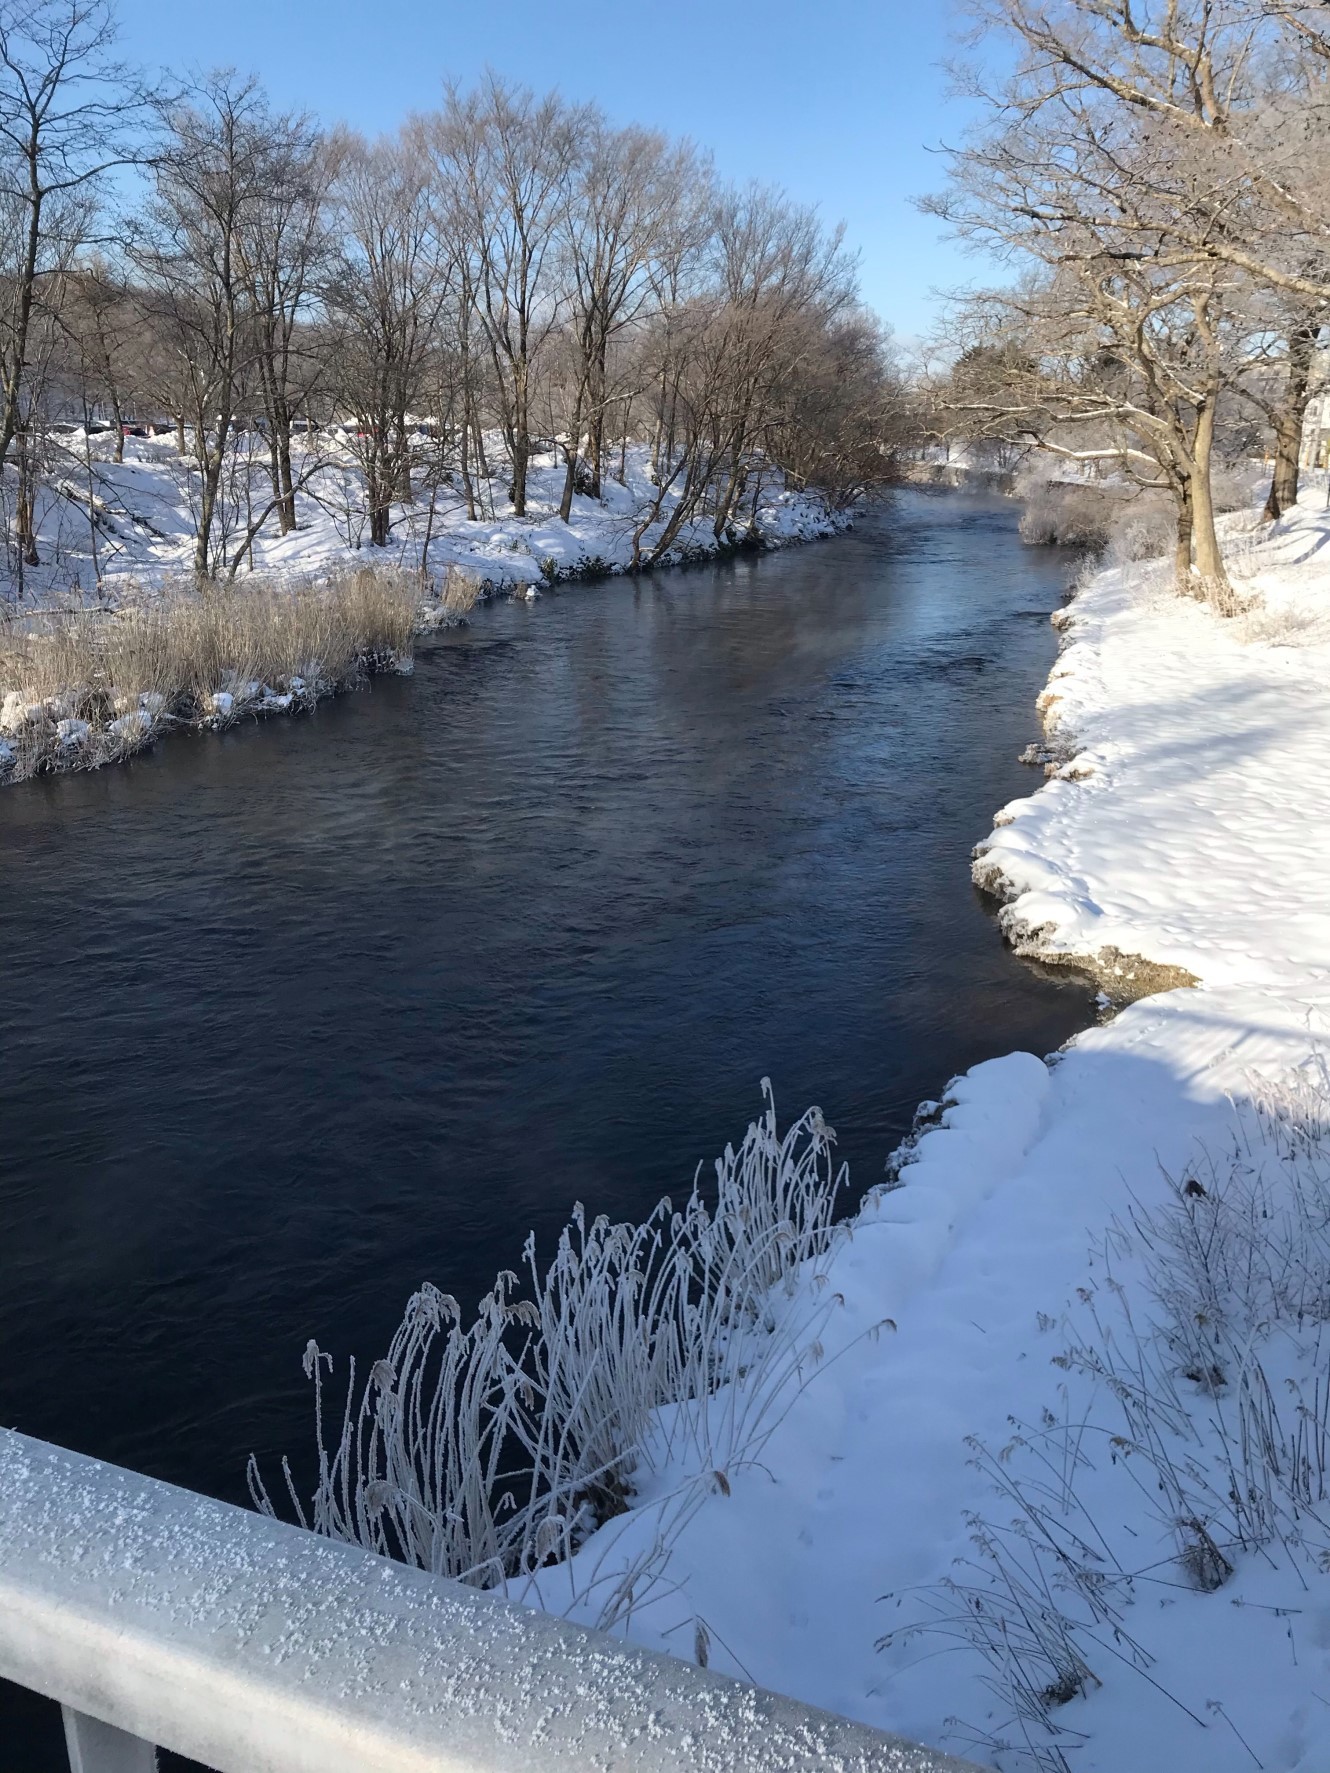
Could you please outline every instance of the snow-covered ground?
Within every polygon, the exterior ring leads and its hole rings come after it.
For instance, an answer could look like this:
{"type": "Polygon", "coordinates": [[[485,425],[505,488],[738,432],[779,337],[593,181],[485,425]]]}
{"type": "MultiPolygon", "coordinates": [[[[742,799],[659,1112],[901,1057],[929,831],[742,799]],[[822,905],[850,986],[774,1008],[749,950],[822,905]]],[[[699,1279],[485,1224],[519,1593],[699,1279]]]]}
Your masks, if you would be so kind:
{"type": "MultiPolygon", "coordinates": [[[[643,444],[628,447],[622,485],[613,475],[619,456],[609,463],[601,500],[575,494],[569,524],[557,517],[565,470],[555,450],[532,458],[526,518],[514,518],[503,472],[477,484],[478,502],[488,515],[469,522],[460,483],[440,485],[431,512],[423,440],[414,503],[397,507],[388,548],[370,550],[363,478],[350,447],[323,433],[314,455],[296,449],[298,528],[283,538],[271,515],[254,540],[252,568],[268,578],[303,578],[367,557],[416,571],[427,548],[429,573],[440,580],[451,565],[491,589],[537,586],[554,578],[625,569],[633,559],[633,531],[654,506],[658,490],[650,478],[650,452],[643,444]]],[[[62,438],[58,465],[36,499],[40,567],[27,569],[25,590],[61,594],[95,587],[99,574],[110,590],[191,570],[199,478],[170,437],[126,439],[124,463],[113,462],[108,435],[76,431],[62,438]],[[90,500],[97,517],[94,555],[90,500]]],[[[786,491],[774,478],[758,497],[761,538],[770,546],[834,533],[845,525],[818,495],[786,491]]],[[[227,482],[222,522],[230,561],[270,497],[262,439],[242,436],[227,482]]],[[[672,561],[716,553],[718,546],[710,517],[686,522],[669,554],[672,561]]],[[[668,489],[658,519],[643,533],[643,558],[675,509],[676,491],[668,489]]],[[[489,439],[494,462],[500,462],[500,439],[489,439]]]]}
{"type": "MultiPolygon", "coordinates": [[[[1284,1324],[1247,1274],[1243,1324],[1226,1326],[1223,1382],[1188,1381],[1153,1328],[1168,1315],[1147,1289],[1148,1246],[1228,1212],[1225,1257],[1263,1263],[1287,1217],[1287,1176],[1314,1177],[1299,1236],[1319,1239],[1330,1220],[1330,1145],[1280,1152],[1268,1121],[1232,1102],[1289,1086],[1325,1101],[1318,1061],[1330,1003],[1330,518],[1321,487],[1270,533],[1231,519],[1229,545],[1249,613],[1227,620],[1174,594],[1162,565],[1134,566],[1089,577],[1063,618],[1065,644],[1042,707],[1059,766],[1039,792],[1004,809],[976,862],[977,878],[1006,897],[1007,931],[1029,950],[1090,961],[1118,1002],[1138,994],[1131,956],[1181,970],[1199,983],[1133,1001],[1049,1063],[1022,1053],[982,1065],[950,1087],[937,1124],[922,1128],[894,1187],[873,1193],[823,1268],[836,1310],[808,1379],[756,1464],[723,1474],[677,1534],[664,1582],[630,1618],[631,1635],[805,1699],[1001,1767],[1073,1768],[1078,1773],[1324,1772],[1330,1763],[1330,1535],[1322,1531],[1327,1367],[1320,1337],[1330,1301],[1320,1294],[1284,1324]],[[1223,1531],[1228,1514],[1261,1509],[1224,1462],[1244,1430],[1256,1350],[1284,1430],[1306,1433],[1305,1507],[1264,1502],[1273,1537],[1247,1551],[1223,1531]],[[1047,1724],[1021,1724],[999,1664],[1031,1614],[1031,1584],[1048,1583],[1033,1629],[1065,1613],[1085,1669],[1077,1691],[1047,1695],[1047,1724]],[[1121,1407],[1139,1381],[1164,1423],[1149,1453],[1121,1407]],[[1129,1378],[1088,1375],[1072,1347],[1108,1352],[1129,1378]],[[1186,1524],[1195,1505],[1218,1552],[1186,1524]],[[1246,1245],[1234,1226],[1254,1198],[1246,1245]],[[1018,1567],[1026,1588],[999,1590],[1018,1567]]],[[[604,1528],[627,1546],[653,1530],[646,1510],[604,1528]]],[[[1220,1330],[1187,1306],[1180,1334],[1221,1342],[1220,1330]]],[[[595,1536],[580,1557],[605,1556],[595,1536]]]]}
{"type": "MultiPolygon", "coordinates": [[[[100,626],[107,610],[154,618],[165,633],[181,590],[190,609],[200,477],[169,438],[129,438],[117,464],[108,434],[67,433],[35,500],[38,564],[0,563],[0,615],[23,644],[5,654],[6,626],[0,622],[0,786],[44,769],[90,768],[125,757],[178,725],[221,725],[246,715],[302,708],[356,677],[299,646],[296,671],[272,658],[225,658],[201,697],[174,684],[125,682],[126,661],[104,663],[98,636],[77,683],[36,672],[26,643],[46,647],[46,626],[71,614],[100,626]],[[110,702],[91,687],[114,669],[110,702]]],[[[346,586],[356,595],[353,566],[399,569],[398,589],[420,603],[412,618],[418,632],[452,622],[480,596],[497,591],[532,597],[558,579],[618,573],[649,559],[678,508],[678,488],[654,485],[647,446],[631,445],[622,456],[622,482],[607,474],[600,499],[575,494],[569,523],[557,516],[565,472],[555,449],[532,460],[525,517],[516,518],[501,474],[475,484],[476,504],[491,515],[469,521],[461,490],[449,480],[430,488],[427,439],[419,439],[413,501],[396,507],[387,548],[369,547],[364,476],[348,443],[328,434],[296,456],[297,528],[283,537],[271,516],[260,526],[272,492],[261,438],[247,433],[236,440],[211,545],[216,578],[226,580],[238,562],[242,590],[258,585],[292,618],[310,607],[287,593],[319,587],[347,613],[346,586]]],[[[756,496],[756,540],[769,547],[836,534],[851,521],[817,493],[788,491],[774,475],[757,477],[738,523],[717,539],[713,519],[698,515],[680,524],[660,564],[712,557],[745,537],[756,496]]],[[[365,641],[375,665],[411,669],[411,645],[397,636],[386,650],[365,641]]],[[[13,488],[0,477],[0,505],[13,488]]],[[[491,438],[491,460],[499,460],[499,439],[491,438]]]]}

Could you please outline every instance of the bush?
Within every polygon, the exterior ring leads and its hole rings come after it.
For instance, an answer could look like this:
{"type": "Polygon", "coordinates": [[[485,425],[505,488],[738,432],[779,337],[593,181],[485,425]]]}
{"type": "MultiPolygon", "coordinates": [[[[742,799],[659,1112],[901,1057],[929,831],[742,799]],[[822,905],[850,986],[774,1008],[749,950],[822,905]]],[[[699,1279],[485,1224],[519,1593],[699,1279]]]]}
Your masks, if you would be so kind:
{"type": "Polygon", "coordinates": [[[1019,527],[1022,540],[1035,545],[1064,545],[1100,549],[1106,545],[1117,513],[1118,501],[1104,489],[1091,483],[1070,483],[1044,481],[1035,483],[1020,494],[1023,504],[1019,527]]]}
{"type": "MultiPolygon", "coordinates": [[[[1019,529],[1023,540],[1034,545],[1065,545],[1106,552],[1114,566],[1168,556],[1172,552],[1177,528],[1173,503],[1166,493],[1115,478],[1095,481],[1053,479],[1047,461],[1035,460],[1021,473],[1015,492],[1023,504],[1019,529]]],[[[1259,501],[1258,476],[1250,465],[1219,466],[1213,473],[1212,490],[1217,514],[1246,509],[1259,501]]]]}

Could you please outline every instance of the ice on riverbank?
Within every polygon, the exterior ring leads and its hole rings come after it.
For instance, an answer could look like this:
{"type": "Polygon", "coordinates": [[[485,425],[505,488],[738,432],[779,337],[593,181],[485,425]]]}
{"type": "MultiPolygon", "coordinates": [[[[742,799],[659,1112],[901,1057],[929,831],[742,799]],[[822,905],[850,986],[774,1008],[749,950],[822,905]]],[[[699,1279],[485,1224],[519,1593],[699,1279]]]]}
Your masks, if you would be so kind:
{"type": "MultiPolygon", "coordinates": [[[[1287,1166],[1277,1135],[1231,1102],[1297,1080],[1314,1116],[1325,1085],[1317,1066],[1330,1009],[1330,785],[1330,524],[1320,491],[1269,532],[1235,519],[1228,539],[1250,612],[1228,621],[1173,594],[1161,567],[1096,574],[1079,589],[1043,710],[1061,761],[1039,792],[1004,809],[976,864],[981,881],[1006,893],[1005,926],[1027,948],[1092,961],[1110,982],[1123,957],[1142,956],[1200,982],[1136,1001],[1046,1065],[1022,1054],[981,1067],[952,1086],[938,1125],[921,1131],[896,1188],[871,1197],[827,1273],[838,1306],[818,1366],[756,1464],[727,1474],[675,1538],[665,1578],[630,1619],[631,1635],[811,1701],[1006,1768],[1233,1773],[1253,1765],[1307,1773],[1330,1766],[1330,1588],[1319,1499],[1309,1501],[1260,1551],[1225,1542],[1216,1563],[1185,1514],[1198,1492],[1214,1523],[1246,1504],[1221,1459],[1256,1419],[1244,1413],[1250,1373],[1269,1374],[1281,1436],[1307,1427],[1310,1465],[1267,1480],[1273,1491],[1321,1486],[1320,1310],[1251,1330],[1242,1374],[1161,1367],[1178,1400],[1159,1444],[1189,1470],[1175,1495],[1128,1433],[1111,1378],[1089,1379],[1067,1352],[1106,1336],[1124,1359],[1137,1347],[1120,1314],[1131,1307],[1146,1338],[1158,1317],[1138,1239],[1147,1223],[1203,1224],[1210,1193],[1266,1187],[1279,1214],[1287,1166]],[[1011,1685],[964,1616],[977,1604],[1007,1632],[1000,1569],[981,1549],[1023,1513],[1012,1480],[1082,1537],[1079,1566],[1027,1556],[1044,1620],[1089,1614],[1083,1671],[1032,1695],[1049,1728],[1022,1721],[1011,1685]]],[[[1326,1139],[1308,1136],[1294,1150],[1315,1213],[1330,1207],[1326,1139]]],[[[627,1558],[635,1548],[631,1524],[612,1523],[627,1558]]],[[[1044,1665],[1026,1643],[1021,1652],[1038,1688],[1044,1665]]]]}

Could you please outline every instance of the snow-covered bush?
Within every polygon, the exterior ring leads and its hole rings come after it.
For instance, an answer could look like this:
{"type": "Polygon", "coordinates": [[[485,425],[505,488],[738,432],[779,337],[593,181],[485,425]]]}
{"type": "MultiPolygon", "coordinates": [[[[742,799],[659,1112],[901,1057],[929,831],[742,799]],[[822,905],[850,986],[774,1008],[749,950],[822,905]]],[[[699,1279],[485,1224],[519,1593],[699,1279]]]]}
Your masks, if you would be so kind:
{"type": "Polygon", "coordinates": [[[1022,540],[1039,546],[1056,544],[1101,549],[1109,539],[1119,502],[1100,485],[1092,482],[1068,482],[1040,480],[1026,486],[1021,492],[1022,506],[1019,529],[1022,540]]]}
{"type": "MultiPolygon", "coordinates": [[[[1119,475],[1098,479],[1072,478],[1046,459],[1036,456],[1029,460],[1017,478],[1016,495],[1021,501],[1020,535],[1027,543],[1078,546],[1105,552],[1115,566],[1172,554],[1176,533],[1176,514],[1173,502],[1165,490],[1139,486],[1119,475]]],[[[1249,508],[1257,499],[1258,473],[1250,463],[1216,468],[1211,483],[1216,512],[1221,514],[1249,508]]]]}
{"type": "Polygon", "coordinates": [[[1113,566],[1126,566],[1142,561],[1171,557],[1176,541],[1176,518],[1170,504],[1158,495],[1143,495],[1138,499],[1118,509],[1110,529],[1106,553],[1107,563],[1113,566]]]}
{"type": "MultiPolygon", "coordinates": [[[[455,1299],[426,1284],[413,1296],[389,1350],[359,1385],[353,1360],[341,1422],[326,1433],[323,1388],[331,1360],[311,1341],[304,1368],[314,1384],[319,1476],[308,1508],[283,1463],[294,1518],[322,1533],[481,1587],[506,1587],[567,1559],[590,1534],[634,1505],[643,1477],[667,1473],[667,1495],[654,1498],[665,1522],[680,1522],[690,1492],[728,1486],[731,1474],[755,1457],[821,1353],[820,1333],[836,1302],[808,1270],[836,1239],[832,1215],[845,1173],[832,1162],[833,1133],[814,1108],[780,1136],[767,1080],[765,1113],[717,1163],[714,1206],[695,1183],[681,1211],[665,1199],[640,1225],[587,1217],[579,1206],[543,1272],[531,1239],[524,1250],[529,1287],[505,1271],[467,1326],[455,1299]]],[[[641,1570],[617,1579],[599,1617],[608,1624],[641,1570]]],[[[271,1514],[275,1505],[253,1459],[248,1477],[255,1505],[271,1514]]]]}

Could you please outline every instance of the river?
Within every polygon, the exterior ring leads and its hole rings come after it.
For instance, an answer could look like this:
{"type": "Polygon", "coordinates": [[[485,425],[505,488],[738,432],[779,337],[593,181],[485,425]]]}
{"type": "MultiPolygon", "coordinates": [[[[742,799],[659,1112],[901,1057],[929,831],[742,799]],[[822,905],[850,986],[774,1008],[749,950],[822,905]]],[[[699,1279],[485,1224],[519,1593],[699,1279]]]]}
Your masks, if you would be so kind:
{"type": "MultiPolygon", "coordinates": [[[[900,490],[838,540],[654,576],[562,587],[533,604],[498,602],[420,651],[416,671],[287,719],[171,739],[130,764],[0,790],[0,1422],[237,1501],[247,1452],[309,1454],[312,1420],[300,1356],[311,1334],[339,1357],[381,1354],[410,1291],[426,1277],[470,1303],[518,1256],[529,1228],[547,1250],[572,1205],[636,1218],[744,1131],[769,1073],[783,1121],[816,1101],[834,1126],[856,1190],[873,1184],[919,1103],[958,1070],[1014,1047],[1046,1053],[1091,1019],[1087,988],[1040,975],[1008,954],[968,875],[969,851],[1001,803],[1038,785],[1015,756],[1035,733],[1034,700],[1055,654],[1048,618],[1073,567],[1068,555],[1022,546],[1005,502],[900,490]]],[[[14,1768],[55,1766],[34,1738],[14,1768]]]]}

